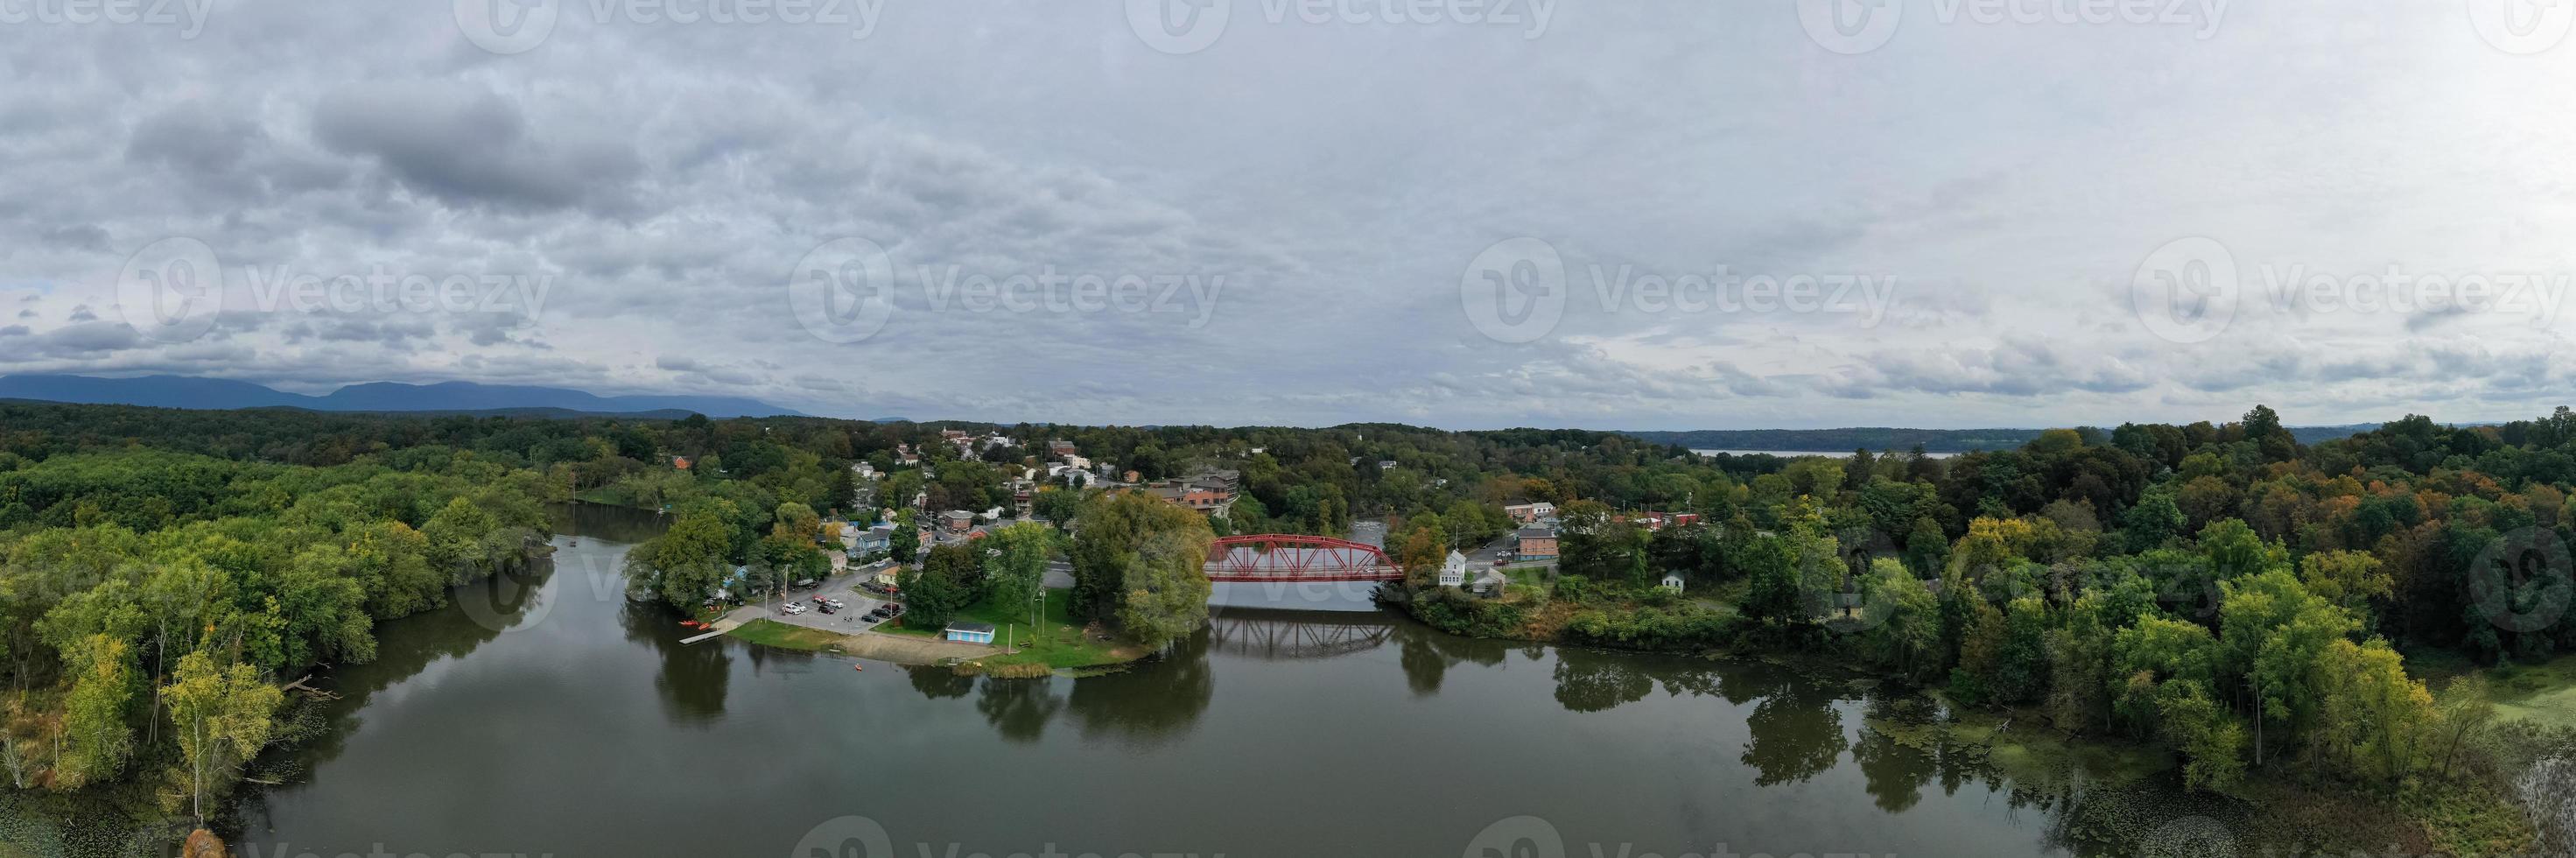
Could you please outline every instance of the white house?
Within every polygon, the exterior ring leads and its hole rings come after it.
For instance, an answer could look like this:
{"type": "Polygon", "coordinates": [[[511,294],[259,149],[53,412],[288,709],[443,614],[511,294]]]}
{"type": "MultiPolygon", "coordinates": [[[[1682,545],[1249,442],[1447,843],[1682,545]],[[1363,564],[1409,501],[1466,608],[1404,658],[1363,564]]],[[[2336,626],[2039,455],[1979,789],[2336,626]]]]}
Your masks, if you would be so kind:
{"type": "Polygon", "coordinates": [[[1678,572],[1667,572],[1661,580],[1660,585],[1662,589],[1678,593],[1684,590],[1684,581],[1678,572]]]}
{"type": "Polygon", "coordinates": [[[1440,586],[1459,587],[1465,583],[1467,568],[1467,559],[1461,552],[1454,550],[1447,555],[1437,581],[1440,586]]]}

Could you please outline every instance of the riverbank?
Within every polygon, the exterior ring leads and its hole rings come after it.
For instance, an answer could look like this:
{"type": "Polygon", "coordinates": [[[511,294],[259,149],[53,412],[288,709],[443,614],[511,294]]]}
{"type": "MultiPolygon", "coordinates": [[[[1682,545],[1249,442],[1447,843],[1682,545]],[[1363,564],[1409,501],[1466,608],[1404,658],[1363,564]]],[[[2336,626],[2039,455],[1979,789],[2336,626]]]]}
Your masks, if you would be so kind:
{"type": "Polygon", "coordinates": [[[909,636],[874,631],[851,634],[791,625],[757,618],[726,633],[731,637],[753,644],[794,650],[832,653],[908,666],[936,665],[966,659],[990,658],[1002,654],[1000,648],[920,636],[909,636]]]}
{"type": "Polygon", "coordinates": [[[912,666],[972,663],[966,671],[1009,677],[1041,676],[1057,672],[1090,672],[1124,665],[1150,654],[1145,648],[1111,638],[1075,622],[1069,614],[1070,590],[1048,589],[1040,625],[1029,626],[1027,614],[1003,606],[980,605],[960,613],[955,621],[990,623],[997,631],[994,646],[944,640],[944,629],[910,627],[901,618],[855,634],[799,626],[758,618],[731,629],[729,636],[755,644],[806,651],[827,652],[912,666]]]}
{"type": "MultiPolygon", "coordinates": [[[[1037,626],[1029,625],[1030,616],[1023,607],[982,604],[958,613],[957,621],[988,623],[995,628],[997,645],[989,654],[975,659],[990,667],[1034,665],[1050,670],[1093,670],[1126,664],[1148,655],[1149,650],[1115,639],[1075,621],[1070,612],[1071,590],[1066,588],[1045,589],[1045,604],[1037,626]]],[[[931,638],[944,634],[942,629],[913,628],[900,619],[879,627],[879,633],[931,638]]]]}
{"type": "MultiPolygon", "coordinates": [[[[2383,789],[2319,780],[2287,767],[2263,772],[2222,793],[2185,788],[2180,758],[2164,748],[2106,736],[2058,731],[2042,705],[1966,707],[1935,688],[1917,689],[1856,667],[1841,635],[1828,636],[1821,647],[1771,639],[1727,605],[1654,594],[1621,599],[1605,592],[1561,598],[1516,586],[1501,599],[1477,599],[1445,589],[1393,602],[1432,628],[1470,638],[1760,661],[1803,673],[1821,683],[1891,690],[1899,701],[1871,714],[1865,728],[1898,745],[1947,761],[1962,761],[2012,785],[2016,797],[2063,810],[2066,840],[2133,855],[2213,831],[2226,834],[2239,854],[2290,854],[2325,851],[2469,856],[2526,854],[2535,848],[2540,835],[2499,776],[2433,782],[2428,776],[2383,789]],[[2171,820],[2187,821],[2206,830],[2175,830],[2171,820]]],[[[2491,692],[2500,720],[2522,719],[2545,725],[2576,712],[2576,657],[2506,672],[2491,692]]]]}

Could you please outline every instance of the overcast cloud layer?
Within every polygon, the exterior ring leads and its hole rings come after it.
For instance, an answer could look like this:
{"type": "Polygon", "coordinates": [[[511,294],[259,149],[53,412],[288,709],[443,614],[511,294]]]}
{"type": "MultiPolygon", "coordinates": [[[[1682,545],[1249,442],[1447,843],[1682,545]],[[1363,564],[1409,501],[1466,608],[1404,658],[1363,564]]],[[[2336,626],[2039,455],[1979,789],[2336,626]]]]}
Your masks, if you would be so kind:
{"type": "Polygon", "coordinates": [[[748,395],[817,414],[1101,423],[1323,424],[1381,419],[1449,427],[2025,426],[2225,418],[2267,401],[2295,424],[2359,422],[2421,411],[2452,422],[2532,416],[2568,399],[2566,277],[2576,270],[2576,44],[2560,45],[2571,9],[2433,2],[2184,4],[2175,23],[2070,21],[2092,4],[2021,2],[2025,20],[1987,23],[1949,1],[1914,0],[1846,32],[1794,1],[1549,3],[1395,20],[1373,0],[1318,16],[1244,0],[1218,25],[1161,29],[1156,0],[1009,4],[842,0],[834,23],[674,24],[636,6],[494,0],[505,15],[551,14],[501,35],[478,1],[400,3],[223,2],[166,24],[60,21],[59,0],[0,0],[0,150],[0,373],[194,374],[321,392],[347,382],[452,380],[748,395]],[[461,301],[406,302],[365,290],[280,291],[279,284],[378,274],[470,285],[461,301]],[[220,304],[184,296],[220,271],[220,304]],[[830,282],[879,300],[831,301],[830,282]]]}

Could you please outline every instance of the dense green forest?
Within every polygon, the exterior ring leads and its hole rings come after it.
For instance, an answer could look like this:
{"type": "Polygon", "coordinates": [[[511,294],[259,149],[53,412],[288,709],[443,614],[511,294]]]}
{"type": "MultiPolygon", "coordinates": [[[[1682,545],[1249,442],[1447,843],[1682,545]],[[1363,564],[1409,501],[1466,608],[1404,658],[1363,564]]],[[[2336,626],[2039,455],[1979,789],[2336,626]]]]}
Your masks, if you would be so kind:
{"type": "MultiPolygon", "coordinates": [[[[1390,596],[1427,621],[1463,633],[1657,649],[1774,648],[1839,659],[1973,706],[2027,712],[2063,732],[2172,749],[2191,787],[2224,792],[2275,782],[2502,793],[2504,772],[2476,678],[2433,686],[2409,670],[2419,654],[2488,665],[2542,660],[2576,648],[2566,536],[2576,521],[2576,415],[2458,428],[2412,416],[2348,438],[2305,444],[2259,405],[2236,422],[2045,430],[2016,448],[1937,459],[1915,452],[1838,457],[1706,456],[1617,434],[1569,430],[1450,432],[1379,423],[1325,428],[1075,427],[876,423],[809,418],[682,420],[178,411],[110,406],[0,404],[0,665],[9,672],[5,760],[15,787],[72,791],[108,782],[148,782],[172,812],[196,811],[269,738],[279,687],[318,667],[370,658],[373,623],[438,605],[446,589],[541,556],[545,501],[576,497],[673,511],[672,531],[629,555],[637,593],[691,607],[738,564],[777,572],[813,568],[816,537],[839,522],[954,508],[1010,507],[1010,481],[1043,462],[1051,439],[1148,480],[1219,468],[1238,471],[1243,489],[1230,517],[1205,522],[1079,483],[1048,483],[1033,505],[1063,535],[1027,540],[1075,561],[1079,611],[1148,641],[1167,641],[1204,616],[1180,582],[1210,532],[1346,533],[1356,519],[1386,520],[1389,551],[1418,578],[1390,596]],[[1510,528],[1501,507],[1534,499],[1561,505],[1564,555],[1553,576],[1519,579],[1498,598],[1471,597],[1423,578],[1448,549],[1478,546],[1510,528]],[[939,430],[995,431],[1015,441],[963,459],[939,430]],[[1696,512],[1704,523],[1647,531],[1638,512],[1696,512]],[[1654,586],[1667,571],[1688,581],[1679,595],[1654,586]]],[[[997,573],[951,556],[911,572],[985,581],[997,573]]]]}
{"type": "Polygon", "coordinates": [[[279,465],[136,447],[50,450],[26,433],[14,433],[9,451],[0,454],[0,672],[5,672],[5,720],[0,720],[0,761],[13,788],[75,791],[96,785],[147,785],[166,811],[204,818],[245,764],[280,730],[281,686],[323,665],[367,661],[375,656],[374,623],[444,604],[448,588],[524,565],[544,552],[546,486],[538,475],[444,448],[419,447],[328,467],[279,465]]]}

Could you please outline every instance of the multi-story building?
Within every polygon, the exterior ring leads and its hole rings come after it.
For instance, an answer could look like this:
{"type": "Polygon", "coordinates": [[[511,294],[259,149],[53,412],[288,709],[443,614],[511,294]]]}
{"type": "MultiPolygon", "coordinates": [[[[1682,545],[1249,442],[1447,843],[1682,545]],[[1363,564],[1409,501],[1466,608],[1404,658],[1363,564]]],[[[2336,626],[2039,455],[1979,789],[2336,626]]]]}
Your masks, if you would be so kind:
{"type": "Polygon", "coordinates": [[[1555,559],[1559,554],[1557,533],[1553,529],[1541,527],[1527,527],[1516,532],[1517,544],[1515,554],[1520,559],[1555,559]]]}
{"type": "Polygon", "coordinates": [[[1504,512],[1516,522],[1526,525],[1542,519],[1555,517],[1557,513],[1555,505],[1549,502],[1540,501],[1530,503],[1504,506],[1504,512]]]}

